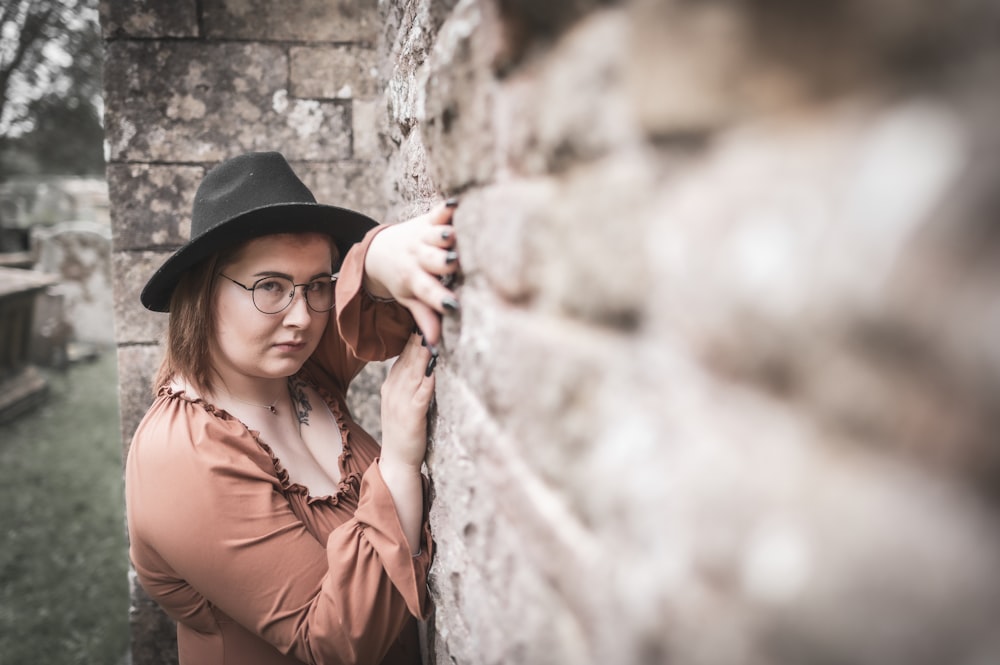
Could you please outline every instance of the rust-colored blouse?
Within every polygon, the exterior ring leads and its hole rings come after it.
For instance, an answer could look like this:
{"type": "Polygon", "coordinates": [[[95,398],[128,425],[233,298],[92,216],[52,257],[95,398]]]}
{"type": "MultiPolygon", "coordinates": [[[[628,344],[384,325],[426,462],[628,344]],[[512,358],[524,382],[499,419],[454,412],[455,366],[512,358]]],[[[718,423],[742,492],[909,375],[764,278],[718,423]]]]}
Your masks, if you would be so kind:
{"type": "Polygon", "coordinates": [[[346,386],[367,361],[397,356],[414,324],[407,310],[394,303],[375,302],[361,288],[365,252],[379,226],[346,255],[337,286],[337,309],[319,347],[299,373],[323,396],[340,427],[343,449],[339,462],[342,480],[336,495],[315,497],[293,480],[266,444],[236,418],[204,401],[163,386],[135,433],[126,463],[126,497],[131,559],[143,588],[176,621],[180,665],[252,665],[305,663],[420,663],[415,617],[425,617],[427,571],[431,556],[431,540],[425,512],[421,553],[412,557],[389,492],[378,470],[378,445],[351,417],[345,403],[346,386]]]}

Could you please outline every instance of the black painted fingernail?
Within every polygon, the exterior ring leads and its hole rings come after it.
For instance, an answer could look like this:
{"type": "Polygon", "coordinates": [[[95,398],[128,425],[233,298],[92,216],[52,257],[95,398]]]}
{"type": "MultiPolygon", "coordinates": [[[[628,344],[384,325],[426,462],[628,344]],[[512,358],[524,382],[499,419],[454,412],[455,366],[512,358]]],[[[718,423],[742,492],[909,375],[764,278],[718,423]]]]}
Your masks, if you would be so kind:
{"type": "Polygon", "coordinates": [[[450,238],[452,234],[453,230],[450,228],[444,228],[441,232],[441,239],[446,240],[450,238]]]}
{"type": "Polygon", "coordinates": [[[427,342],[425,337],[421,332],[421,345],[425,347],[427,346],[427,342]]]}
{"type": "Polygon", "coordinates": [[[447,265],[455,263],[458,259],[458,253],[453,250],[446,252],[445,261],[447,265]]]}
{"type": "Polygon", "coordinates": [[[445,202],[445,207],[453,208],[457,207],[459,203],[459,199],[456,197],[449,197],[445,202]]]}
{"type": "Polygon", "coordinates": [[[450,312],[457,312],[460,308],[460,304],[455,298],[450,296],[446,296],[446,297],[442,299],[442,306],[450,312]]]}
{"type": "Polygon", "coordinates": [[[437,361],[437,356],[433,354],[428,363],[425,373],[425,377],[429,377],[433,371],[437,361]]]}

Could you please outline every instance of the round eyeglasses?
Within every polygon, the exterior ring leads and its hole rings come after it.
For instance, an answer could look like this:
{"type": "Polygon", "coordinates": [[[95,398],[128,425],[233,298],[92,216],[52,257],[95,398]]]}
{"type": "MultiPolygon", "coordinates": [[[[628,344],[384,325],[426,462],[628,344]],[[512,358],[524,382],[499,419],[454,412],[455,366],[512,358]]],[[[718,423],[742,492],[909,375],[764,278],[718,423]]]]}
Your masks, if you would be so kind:
{"type": "Polygon", "coordinates": [[[284,310],[293,302],[296,287],[304,287],[302,292],[309,309],[319,313],[330,311],[334,305],[334,286],[337,278],[335,274],[314,279],[307,283],[295,284],[291,279],[280,276],[268,276],[258,279],[249,287],[222,273],[218,274],[251,293],[253,303],[260,312],[266,314],[275,314],[284,310]]]}

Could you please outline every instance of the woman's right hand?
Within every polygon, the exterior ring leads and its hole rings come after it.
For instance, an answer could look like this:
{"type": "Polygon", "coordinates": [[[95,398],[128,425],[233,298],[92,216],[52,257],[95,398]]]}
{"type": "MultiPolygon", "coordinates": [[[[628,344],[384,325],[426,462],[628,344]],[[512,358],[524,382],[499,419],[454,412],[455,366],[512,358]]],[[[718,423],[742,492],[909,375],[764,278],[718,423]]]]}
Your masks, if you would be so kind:
{"type": "Polygon", "coordinates": [[[419,472],[425,454],[427,441],[427,413],[434,390],[435,380],[433,372],[426,371],[432,354],[421,342],[418,334],[412,334],[400,355],[392,366],[381,388],[381,414],[383,439],[381,456],[383,465],[388,464],[419,472]]]}
{"type": "Polygon", "coordinates": [[[421,471],[427,444],[427,415],[435,384],[435,378],[429,364],[431,352],[420,343],[420,335],[413,334],[391,368],[381,390],[381,408],[383,441],[379,465],[381,474],[394,502],[398,517],[412,554],[417,555],[421,546],[421,527],[423,516],[423,483],[421,471]]]}

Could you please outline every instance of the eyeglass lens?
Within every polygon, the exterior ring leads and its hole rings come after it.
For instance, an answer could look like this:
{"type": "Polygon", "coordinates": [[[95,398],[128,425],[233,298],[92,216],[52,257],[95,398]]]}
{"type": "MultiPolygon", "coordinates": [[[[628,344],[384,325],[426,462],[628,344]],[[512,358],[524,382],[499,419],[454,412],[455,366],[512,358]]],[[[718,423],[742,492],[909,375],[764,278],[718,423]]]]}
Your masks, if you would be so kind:
{"type": "Polygon", "coordinates": [[[280,312],[288,306],[293,299],[296,286],[304,288],[303,294],[310,309],[319,312],[329,311],[333,306],[334,284],[333,280],[329,278],[316,279],[306,284],[296,285],[290,280],[282,277],[272,276],[263,278],[254,283],[252,290],[252,296],[254,304],[262,313],[270,314],[280,312]]]}

